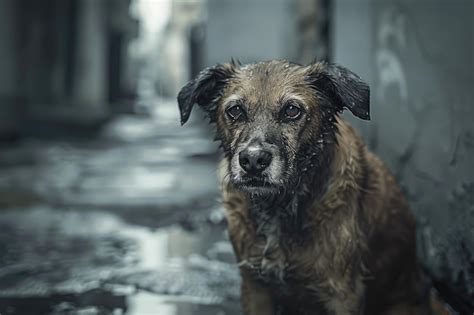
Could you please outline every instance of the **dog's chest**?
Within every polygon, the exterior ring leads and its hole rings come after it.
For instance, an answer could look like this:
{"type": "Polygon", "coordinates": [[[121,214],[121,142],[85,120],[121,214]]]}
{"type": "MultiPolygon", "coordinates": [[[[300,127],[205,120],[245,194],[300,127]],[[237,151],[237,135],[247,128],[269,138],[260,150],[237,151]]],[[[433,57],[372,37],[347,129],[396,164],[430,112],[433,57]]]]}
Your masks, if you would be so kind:
{"type": "Polygon", "coordinates": [[[261,281],[266,284],[273,285],[284,286],[288,281],[289,276],[288,269],[288,262],[286,256],[280,248],[274,248],[271,254],[267,254],[264,249],[266,244],[254,244],[250,249],[247,259],[242,261],[242,266],[248,269],[251,273],[254,279],[261,281]]]}
{"type": "MultiPolygon", "coordinates": [[[[252,278],[269,286],[278,288],[278,291],[294,291],[295,287],[304,287],[312,272],[312,258],[307,260],[308,255],[306,245],[296,244],[301,242],[289,231],[287,220],[282,219],[271,205],[260,207],[255,207],[244,202],[236,202],[240,200],[228,192],[226,195],[229,227],[229,233],[238,258],[240,267],[248,272],[252,278]]],[[[294,229],[292,233],[302,233],[301,229],[294,229]]],[[[279,207],[281,211],[286,210],[279,207]]]]}
{"type": "Polygon", "coordinates": [[[269,285],[278,285],[280,289],[284,289],[296,275],[298,271],[294,269],[295,263],[289,258],[293,256],[290,248],[284,239],[279,222],[275,219],[266,220],[261,223],[257,221],[256,228],[257,237],[249,241],[247,245],[246,257],[242,257],[242,266],[249,269],[253,277],[269,285]]]}

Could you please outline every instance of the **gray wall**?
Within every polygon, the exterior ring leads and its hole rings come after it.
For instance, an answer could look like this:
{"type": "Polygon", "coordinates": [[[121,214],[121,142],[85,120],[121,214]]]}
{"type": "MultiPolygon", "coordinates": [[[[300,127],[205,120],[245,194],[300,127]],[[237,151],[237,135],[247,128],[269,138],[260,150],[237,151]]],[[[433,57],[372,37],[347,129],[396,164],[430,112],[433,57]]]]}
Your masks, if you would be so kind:
{"type": "Polygon", "coordinates": [[[335,0],[333,10],[333,59],[358,73],[371,84],[372,121],[368,123],[354,121],[373,150],[381,156],[400,181],[409,198],[412,208],[418,219],[419,253],[424,263],[437,279],[474,298],[474,69],[474,2],[469,0],[440,1],[436,0],[359,1],[335,0]]]}
{"type": "Polygon", "coordinates": [[[18,91],[18,77],[15,66],[17,59],[15,51],[16,45],[17,44],[15,40],[16,36],[15,25],[16,21],[14,17],[14,0],[2,0],[3,5],[0,10],[0,137],[2,134],[9,133],[14,127],[14,121],[11,120],[15,115],[15,105],[13,100],[18,91]]]}
{"type": "Polygon", "coordinates": [[[291,36],[294,32],[296,26],[294,22],[294,12],[290,0],[208,0],[208,16],[206,26],[206,65],[213,65],[217,63],[229,61],[231,57],[238,58],[244,63],[279,58],[291,58],[295,53],[295,37],[291,36]]]}
{"type": "Polygon", "coordinates": [[[78,42],[76,54],[77,58],[75,84],[74,89],[74,97],[87,106],[103,106],[107,101],[107,45],[106,39],[107,31],[105,20],[105,10],[107,9],[102,2],[95,0],[83,0],[78,9],[78,38],[78,42]]]}
{"type": "Polygon", "coordinates": [[[17,89],[17,85],[16,74],[14,66],[16,58],[14,50],[16,47],[15,36],[15,32],[14,5],[13,0],[3,0],[3,6],[0,12],[0,71],[3,75],[0,76],[0,97],[2,97],[16,93],[17,89]]]}

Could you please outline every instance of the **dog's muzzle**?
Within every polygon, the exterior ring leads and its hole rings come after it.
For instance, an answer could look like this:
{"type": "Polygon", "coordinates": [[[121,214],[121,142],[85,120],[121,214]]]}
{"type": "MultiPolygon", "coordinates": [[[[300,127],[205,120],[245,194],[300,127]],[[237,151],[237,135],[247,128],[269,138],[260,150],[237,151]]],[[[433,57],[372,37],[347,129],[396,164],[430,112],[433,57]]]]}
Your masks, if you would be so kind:
{"type": "Polygon", "coordinates": [[[252,140],[242,144],[237,148],[236,153],[232,156],[229,170],[233,184],[235,184],[237,188],[254,193],[266,194],[275,192],[284,182],[282,175],[284,172],[284,163],[278,148],[275,144],[262,141],[252,140]]]}
{"type": "Polygon", "coordinates": [[[272,153],[268,151],[262,149],[258,147],[249,147],[239,153],[239,163],[241,167],[249,177],[261,176],[264,170],[268,168],[272,161],[272,153]]]}

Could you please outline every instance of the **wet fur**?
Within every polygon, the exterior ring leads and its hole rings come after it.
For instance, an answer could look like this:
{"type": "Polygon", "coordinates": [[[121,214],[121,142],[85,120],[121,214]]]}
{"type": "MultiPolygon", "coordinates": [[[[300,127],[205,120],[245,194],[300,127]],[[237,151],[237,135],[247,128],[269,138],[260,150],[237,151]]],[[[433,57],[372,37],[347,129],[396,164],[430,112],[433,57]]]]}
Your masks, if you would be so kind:
{"type": "Polygon", "coordinates": [[[426,290],[415,254],[415,224],[406,202],[395,180],[380,160],[368,151],[356,131],[338,116],[345,107],[361,119],[369,119],[369,100],[368,87],[356,75],[344,68],[324,63],[315,63],[305,67],[283,61],[272,61],[243,67],[235,63],[220,65],[206,70],[185,86],[178,97],[183,124],[187,121],[193,105],[198,104],[207,111],[212,122],[217,125],[217,137],[221,142],[225,156],[220,166],[223,201],[227,212],[229,233],[242,274],[242,300],[244,314],[428,314],[426,290]],[[270,187],[253,192],[241,187],[232,175],[235,170],[232,161],[242,144],[248,144],[261,130],[266,141],[280,148],[286,171],[270,187]],[[276,119],[268,116],[253,124],[230,124],[225,115],[226,102],[235,95],[244,96],[248,109],[264,106],[268,111],[288,95],[301,99],[306,107],[305,121],[293,126],[278,125],[276,119]]]}

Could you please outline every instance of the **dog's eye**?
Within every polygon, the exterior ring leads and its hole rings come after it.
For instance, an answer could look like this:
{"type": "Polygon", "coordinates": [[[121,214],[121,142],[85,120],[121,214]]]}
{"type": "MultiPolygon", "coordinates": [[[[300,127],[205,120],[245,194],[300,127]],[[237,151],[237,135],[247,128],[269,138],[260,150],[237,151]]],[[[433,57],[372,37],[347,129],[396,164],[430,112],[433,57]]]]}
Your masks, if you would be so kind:
{"type": "Polygon", "coordinates": [[[234,105],[226,110],[227,115],[232,119],[234,120],[238,120],[240,118],[244,115],[244,111],[241,105],[234,105]]]}
{"type": "Polygon", "coordinates": [[[301,114],[301,110],[298,106],[293,103],[290,103],[286,105],[284,109],[284,114],[285,118],[290,119],[294,119],[298,118],[301,114]]]}

